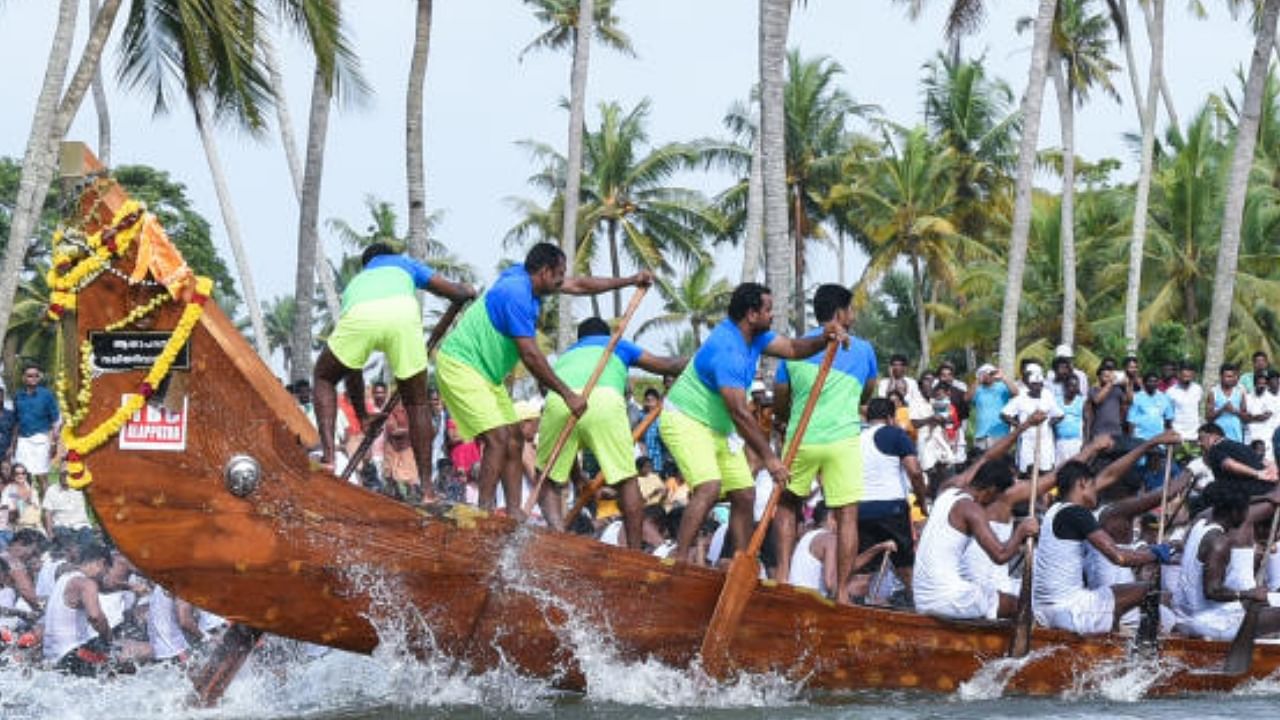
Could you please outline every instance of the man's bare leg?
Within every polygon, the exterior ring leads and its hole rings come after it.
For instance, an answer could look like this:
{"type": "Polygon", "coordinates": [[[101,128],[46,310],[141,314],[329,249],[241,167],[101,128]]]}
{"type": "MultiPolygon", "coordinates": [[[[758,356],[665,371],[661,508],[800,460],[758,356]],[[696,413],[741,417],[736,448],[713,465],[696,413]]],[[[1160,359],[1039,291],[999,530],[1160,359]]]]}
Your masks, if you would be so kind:
{"type": "Polygon", "coordinates": [[[797,527],[797,514],[801,505],[801,499],[785,489],[781,495],[773,520],[775,536],[777,567],[774,579],[781,583],[789,583],[789,570],[791,557],[796,543],[797,527]]]}
{"type": "Polygon", "coordinates": [[[337,383],[343,380],[352,370],[343,365],[326,346],[318,357],[313,373],[313,399],[317,428],[321,445],[321,463],[332,466],[334,462],[334,440],[337,406],[337,383]]]}
{"type": "Polygon", "coordinates": [[[523,436],[519,423],[508,426],[506,450],[501,478],[503,485],[508,516],[522,522],[526,519],[522,508],[523,500],[523,476],[524,472],[521,454],[522,454],[523,436]]]}
{"type": "MultiPolygon", "coordinates": [[[[433,472],[431,447],[435,429],[433,425],[429,403],[427,384],[427,370],[423,371],[409,378],[399,381],[399,388],[408,418],[411,445],[418,472],[423,503],[435,502],[437,498],[432,482],[433,472]]],[[[361,383],[361,395],[363,395],[363,383],[361,383]]]]}
{"type": "Polygon", "coordinates": [[[751,487],[729,492],[730,511],[729,532],[733,540],[735,552],[747,552],[754,526],[755,488],[751,487]]]}
{"type": "Polygon", "coordinates": [[[700,484],[690,492],[688,502],[683,513],[680,526],[677,535],[677,548],[674,556],[683,561],[688,559],[690,550],[693,546],[699,530],[719,496],[720,480],[711,480],[700,484]]]}
{"type": "Polygon", "coordinates": [[[848,589],[848,581],[852,577],[857,556],[859,551],[857,513],[857,503],[851,503],[847,505],[832,509],[837,518],[837,568],[838,580],[835,599],[838,604],[850,604],[848,589]]]}
{"type": "Polygon", "coordinates": [[[564,510],[564,501],[563,497],[564,485],[553,481],[548,477],[542,486],[539,496],[538,502],[544,520],[551,529],[561,532],[565,531],[564,510]]]}
{"type": "Polygon", "coordinates": [[[477,482],[479,491],[478,503],[481,508],[492,510],[496,505],[496,490],[499,479],[507,462],[506,457],[510,434],[514,431],[518,432],[516,424],[494,427],[480,434],[479,439],[483,446],[482,458],[477,482]]]}
{"type": "Polygon", "coordinates": [[[631,476],[617,485],[619,506],[622,512],[627,545],[631,549],[640,550],[643,546],[644,499],[641,495],[636,476],[631,476]]]}

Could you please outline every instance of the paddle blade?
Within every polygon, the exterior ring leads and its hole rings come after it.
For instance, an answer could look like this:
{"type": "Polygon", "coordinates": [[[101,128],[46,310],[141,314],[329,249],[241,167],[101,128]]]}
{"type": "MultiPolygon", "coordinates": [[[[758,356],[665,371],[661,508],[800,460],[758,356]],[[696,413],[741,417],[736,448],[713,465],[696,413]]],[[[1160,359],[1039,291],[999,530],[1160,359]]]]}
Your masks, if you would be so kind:
{"type": "Polygon", "coordinates": [[[216,705],[244,663],[262,635],[262,631],[242,624],[232,624],[225,632],[204,663],[190,671],[188,676],[193,685],[194,695],[189,704],[200,707],[209,707],[216,705]]]}
{"type": "Polygon", "coordinates": [[[1157,562],[1152,584],[1143,598],[1140,608],[1140,620],[1135,642],[1135,648],[1139,656],[1148,659],[1153,659],[1158,656],[1159,648],[1158,636],[1160,627],[1160,602],[1162,582],[1162,565],[1157,562]]]}
{"type": "Polygon", "coordinates": [[[1223,669],[1224,673],[1230,675],[1239,675],[1247,673],[1252,668],[1254,650],[1258,627],[1263,604],[1249,601],[1246,605],[1246,612],[1236,636],[1231,643],[1223,669]]]}
{"type": "Polygon", "coordinates": [[[1018,608],[1014,620],[1014,629],[1008,652],[1009,657],[1025,657],[1030,651],[1034,619],[1031,604],[1033,567],[1034,563],[1034,546],[1029,538],[1026,546],[1018,608]]]}
{"type": "Polygon", "coordinates": [[[722,679],[727,676],[729,661],[728,650],[739,621],[758,579],[758,565],[755,557],[739,550],[735,555],[727,572],[724,585],[704,637],[701,652],[703,667],[706,673],[713,678],[722,679]]]}

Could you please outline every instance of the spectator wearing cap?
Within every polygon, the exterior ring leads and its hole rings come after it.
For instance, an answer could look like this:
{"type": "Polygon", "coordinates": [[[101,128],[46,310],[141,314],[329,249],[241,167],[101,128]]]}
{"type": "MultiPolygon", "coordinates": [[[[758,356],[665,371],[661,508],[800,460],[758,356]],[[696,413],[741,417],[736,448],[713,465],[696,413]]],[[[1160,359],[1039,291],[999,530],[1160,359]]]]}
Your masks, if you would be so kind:
{"type": "MultiPolygon", "coordinates": [[[[1027,389],[1010,399],[1001,412],[1002,419],[1009,425],[1026,423],[1036,411],[1043,412],[1047,420],[1051,421],[1064,415],[1063,410],[1052,393],[1045,391],[1045,380],[1043,370],[1038,364],[1032,363],[1025,366],[1022,379],[1027,389]]],[[[1036,464],[1036,442],[1039,441],[1039,467],[1042,472],[1049,472],[1055,467],[1055,435],[1049,427],[1042,426],[1039,430],[1025,433],[1019,439],[1017,462],[1018,470],[1025,474],[1036,464]]]]}
{"type": "Polygon", "coordinates": [[[997,441],[1009,434],[1009,427],[1001,417],[1001,412],[1010,399],[1018,393],[1018,387],[1003,375],[1002,371],[990,364],[984,364],[977,369],[977,382],[970,386],[966,393],[966,399],[970,406],[974,430],[974,447],[978,454],[986,451],[997,441]]]}
{"type": "Polygon", "coordinates": [[[1081,395],[1088,396],[1089,384],[1086,374],[1078,368],[1074,367],[1074,354],[1072,348],[1065,344],[1061,344],[1055,348],[1053,361],[1051,365],[1052,373],[1049,383],[1049,387],[1056,400],[1061,406],[1066,390],[1067,378],[1073,375],[1077,378],[1081,395]]]}

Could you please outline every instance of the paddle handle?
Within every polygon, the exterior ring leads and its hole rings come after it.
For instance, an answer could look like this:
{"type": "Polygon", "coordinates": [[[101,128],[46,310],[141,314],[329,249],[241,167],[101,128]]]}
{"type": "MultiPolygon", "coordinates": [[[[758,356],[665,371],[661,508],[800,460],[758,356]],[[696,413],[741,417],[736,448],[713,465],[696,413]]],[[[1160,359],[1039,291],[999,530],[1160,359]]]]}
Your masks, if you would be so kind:
{"type": "MultiPolygon", "coordinates": [[[[401,389],[398,383],[396,388],[379,411],[362,430],[363,437],[359,446],[349,459],[340,476],[340,480],[347,481],[356,467],[361,463],[380,434],[390,414],[401,401],[401,389]]],[[[428,357],[432,354],[469,300],[455,300],[449,306],[436,324],[426,343],[428,357]]]]}
{"type": "MultiPolygon", "coordinates": [[[[628,324],[637,310],[649,286],[639,286],[631,298],[630,302],[581,393],[584,398],[589,398],[605,369],[628,324]]],[[[553,446],[545,467],[539,471],[531,496],[526,499],[522,508],[524,515],[528,515],[537,501],[544,483],[568,441],[579,419],[576,415],[571,414],[553,446]]]]}
{"type": "MultiPolygon", "coordinates": [[[[782,461],[789,470],[800,446],[823,387],[835,358],[838,348],[837,340],[829,340],[823,359],[794,432],[791,437],[782,461]]],[[[751,538],[746,554],[750,557],[755,557],[761,549],[769,526],[784,488],[781,483],[774,482],[766,508],[751,538]]]]}
{"type": "Polygon", "coordinates": [[[1166,448],[1165,466],[1163,478],[1160,511],[1158,521],[1157,544],[1162,544],[1164,541],[1166,526],[1166,516],[1168,504],[1168,496],[1171,477],[1173,454],[1173,446],[1169,444],[1166,448]]]}
{"type": "MultiPolygon", "coordinates": [[[[567,522],[580,514],[585,506],[605,484],[605,479],[602,472],[598,472],[588,485],[583,488],[566,518],[567,522]]],[[[633,443],[638,442],[657,419],[663,407],[660,403],[646,415],[633,431],[632,436],[633,443]]]]}
{"type": "MultiPolygon", "coordinates": [[[[1033,592],[1033,571],[1035,556],[1036,539],[1029,535],[1024,542],[1024,557],[1019,602],[1008,654],[1013,657],[1024,657],[1030,650],[1032,628],[1034,621],[1031,605],[1031,596],[1033,592]]],[[[1028,504],[1028,517],[1035,518],[1038,501],[1042,424],[1036,425],[1034,434],[1033,463],[1028,504]]]]}

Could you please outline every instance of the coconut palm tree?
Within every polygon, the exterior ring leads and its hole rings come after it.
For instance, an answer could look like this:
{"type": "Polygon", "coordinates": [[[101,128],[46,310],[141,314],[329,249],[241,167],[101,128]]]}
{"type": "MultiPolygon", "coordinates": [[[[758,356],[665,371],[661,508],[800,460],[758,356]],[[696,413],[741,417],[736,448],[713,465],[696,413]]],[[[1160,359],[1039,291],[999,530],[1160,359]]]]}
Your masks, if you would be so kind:
{"type": "MultiPolygon", "coordinates": [[[[672,262],[708,261],[701,238],[721,233],[721,219],[699,192],[667,184],[677,172],[704,164],[721,148],[697,143],[670,143],[648,149],[646,123],[651,104],[644,99],[628,112],[615,102],[600,104],[601,127],[584,135],[584,162],[576,268],[585,271],[598,256],[602,233],[608,252],[610,271],[615,278],[622,275],[621,258],[625,254],[634,266],[668,274],[674,273],[672,262]]],[[[566,159],[547,144],[526,141],[521,143],[531,154],[541,169],[530,178],[530,183],[554,196],[563,195],[566,159]]],[[[508,240],[529,237],[546,240],[546,209],[526,201],[524,206],[533,213],[520,221],[508,234],[508,240]]],[[[620,292],[613,295],[615,316],[622,313],[620,292]]]]}
{"type": "MultiPolygon", "coordinates": [[[[791,308],[793,295],[802,295],[799,287],[800,279],[794,276],[795,249],[788,237],[788,214],[786,156],[786,123],[784,102],[786,47],[792,0],[759,0],[759,37],[760,165],[763,205],[763,227],[766,263],[766,282],[773,290],[775,308],[791,308]]],[[[788,328],[788,313],[780,311],[773,315],[773,330],[782,332],[788,328]]],[[[793,319],[797,333],[805,320],[802,313],[793,319]]]]}
{"type": "Polygon", "coordinates": [[[1077,303],[1075,223],[1075,152],[1074,109],[1077,104],[1083,105],[1094,87],[1119,101],[1120,97],[1109,76],[1120,67],[1108,58],[1109,46],[1107,38],[1111,22],[1107,16],[1093,13],[1090,0],[1060,0],[1053,34],[1053,52],[1050,58],[1050,73],[1057,95],[1062,143],[1062,180],[1060,236],[1063,280],[1061,342],[1069,347],[1075,345],[1077,303]]]}
{"type": "Polygon", "coordinates": [[[8,238],[0,268],[0,338],[6,333],[27,248],[32,242],[56,167],[57,149],[73,120],[98,68],[100,57],[121,5],[121,0],[105,0],[93,22],[75,70],[68,82],[66,75],[71,56],[78,2],[74,0],[60,0],[57,6],[57,19],[45,71],[24,153],[18,190],[10,220],[8,238]]]}
{"type": "Polygon", "coordinates": [[[726,312],[729,299],[733,291],[733,286],[723,278],[712,280],[713,265],[700,262],[674,285],[662,279],[658,279],[658,287],[665,300],[664,313],[641,324],[636,334],[637,338],[653,330],[682,327],[687,325],[692,335],[695,349],[701,345],[702,332],[711,330],[726,312]]]}
{"type": "MultiPolygon", "coordinates": [[[[393,205],[371,195],[365,197],[365,205],[368,212],[368,223],[361,231],[346,220],[335,218],[326,220],[326,227],[337,236],[343,244],[354,251],[354,255],[345,258],[337,274],[341,288],[360,270],[360,253],[375,242],[386,243],[398,252],[403,252],[407,246],[407,238],[400,234],[399,217],[393,205]]],[[[452,254],[445,245],[431,236],[441,218],[441,214],[436,212],[427,215],[428,242],[425,262],[435,270],[456,281],[474,283],[477,278],[475,269],[452,254]]]]}
{"type": "Polygon", "coordinates": [[[433,4],[431,0],[415,0],[415,33],[410,62],[409,77],[406,96],[406,168],[409,224],[408,235],[409,254],[419,260],[425,260],[427,243],[425,172],[423,157],[423,98],[428,59],[433,4]]]}
{"type": "Polygon", "coordinates": [[[1256,39],[1242,100],[1240,116],[1236,125],[1236,139],[1227,181],[1223,221],[1215,270],[1208,330],[1206,342],[1205,377],[1215,377],[1223,360],[1233,302],[1242,226],[1249,178],[1257,142],[1268,68],[1280,13],[1280,0],[1264,0],[1256,27],[1256,39]]]}
{"type": "MultiPolygon", "coordinates": [[[[588,75],[590,43],[594,36],[605,45],[628,54],[634,54],[630,40],[618,27],[619,22],[612,12],[613,0],[524,0],[534,8],[535,17],[547,28],[521,52],[521,56],[535,49],[559,50],[571,45],[573,49],[570,83],[569,121],[567,155],[566,194],[562,209],[561,247],[569,258],[577,257],[578,219],[578,205],[580,201],[586,86],[588,75]]],[[[573,342],[573,321],[572,302],[559,302],[559,346],[564,349],[573,342]]]]}

